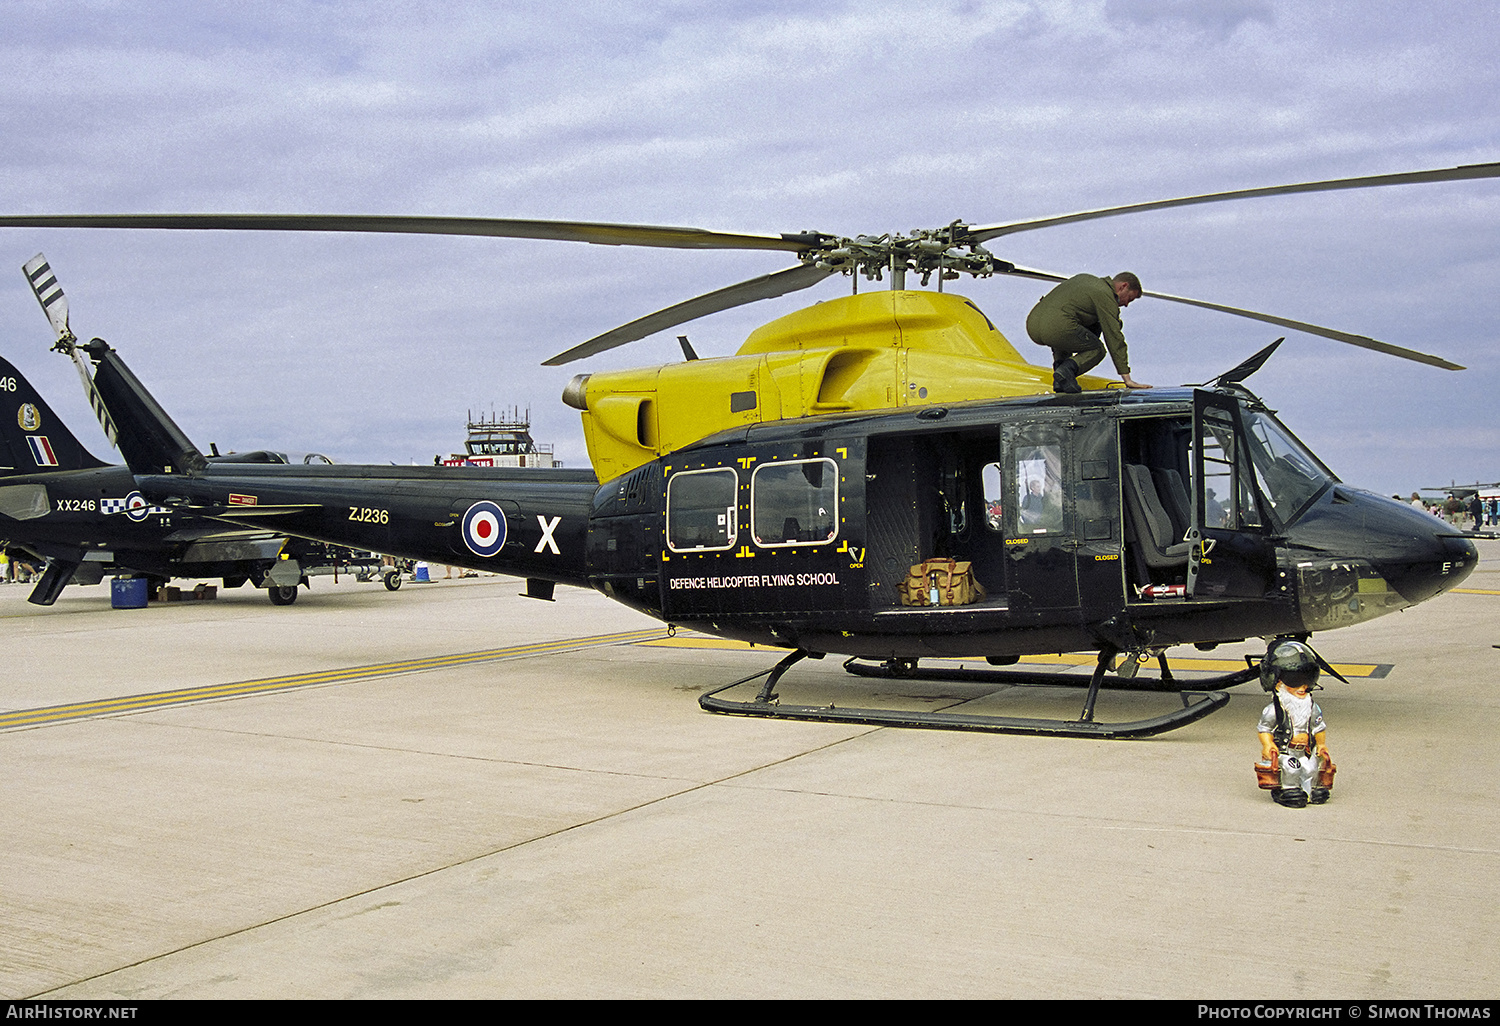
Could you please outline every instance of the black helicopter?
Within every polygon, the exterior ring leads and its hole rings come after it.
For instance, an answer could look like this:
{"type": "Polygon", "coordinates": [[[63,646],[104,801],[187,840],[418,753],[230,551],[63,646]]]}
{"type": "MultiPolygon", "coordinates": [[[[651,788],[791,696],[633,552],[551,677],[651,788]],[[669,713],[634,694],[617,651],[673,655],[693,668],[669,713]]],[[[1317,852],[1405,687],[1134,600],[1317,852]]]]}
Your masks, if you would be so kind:
{"type": "MultiPolygon", "coordinates": [[[[806,287],[838,271],[892,278],[893,289],[820,304],[759,329],[734,357],[699,361],[684,340],[685,363],[577,377],[563,399],[581,410],[595,472],[389,467],[216,465],[203,457],[101,340],[82,347],[94,363],[93,385],[135,450],[122,446],[142,492],[164,507],[314,538],[525,577],[532,597],[549,598],[556,583],[589,587],[674,624],[792,651],[767,676],[753,702],[703,696],[704,708],[771,716],[1096,737],[1136,736],[1173,728],[1221,707],[1225,694],[1185,695],[1249,680],[1255,668],[1212,681],[1175,681],[1162,654],[1169,646],[1308,635],[1423,602],[1462,581],[1478,562],[1475,546],[1447,525],[1391,499],[1344,485],[1243,385],[1275,344],[1206,386],[1124,392],[1085,376],[1082,395],[1051,395],[1049,369],[1028,365],[978,308],[958,295],[905,290],[905,275],[1007,274],[1058,281],[1064,277],[999,261],[981,244],[1016,231],[1140,210],[1291,192],[1500,176],[1497,164],[1196,196],[978,229],[960,224],[898,237],[752,236],[652,227],[458,219],[277,215],[106,215],[0,218],[0,226],[37,226],[431,232],[666,246],[782,249],[798,254],[801,265],[692,300],[598,337],[548,362],[566,362],[729,306],[806,287]],[[772,690],[795,661],[839,652],[854,673],[936,676],[918,665],[926,657],[983,657],[1001,666],[1029,653],[1098,651],[1081,717],[1053,720],[783,705],[772,690]],[[1092,717],[1101,686],[1184,692],[1183,708],[1148,720],[1105,725],[1092,717]],[[965,566],[964,598],[952,598],[952,578],[909,581],[935,559],[965,566]],[[1161,677],[1139,680],[1136,667],[1157,655],[1161,677]]],[[[1359,336],[1246,310],[1146,293],[1283,325],[1454,370],[1449,362],[1359,336]]],[[[974,670],[1004,683],[1060,683],[1055,676],[974,670]]]]}
{"type": "MultiPolygon", "coordinates": [[[[129,467],[100,462],[82,445],[15,366],[0,357],[0,395],[10,402],[0,422],[0,540],[15,556],[23,551],[47,563],[28,600],[38,605],[52,605],[69,583],[98,584],[107,573],[139,574],[159,584],[175,578],[220,578],[229,589],[250,582],[265,588],[273,605],[291,605],[308,573],[332,566],[378,573],[383,569],[378,558],[270,531],[209,520],[152,503],[140,492],[129,467]]],[[[66,300],[40,257],[27,265],[42,272],[32,283],[46,283],[44,307],[66,329],[66,300]]],[[[286,463],[282,454],[261,451],[206,458],[215,463],[286,463]]],[[[115,440],[115,426],[96,396],[90,396],[107,437],[115,440]]],[[[400,587],[398,574],[387,586],[400,587]]]]}

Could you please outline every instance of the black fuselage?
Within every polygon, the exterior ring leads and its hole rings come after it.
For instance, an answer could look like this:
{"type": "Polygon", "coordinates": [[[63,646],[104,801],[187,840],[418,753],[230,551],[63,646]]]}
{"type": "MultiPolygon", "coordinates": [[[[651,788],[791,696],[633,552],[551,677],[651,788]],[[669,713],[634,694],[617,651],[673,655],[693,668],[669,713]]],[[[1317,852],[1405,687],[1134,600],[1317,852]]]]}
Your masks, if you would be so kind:
{"type": "Polygon", "coordinates": [[[599,486],[588,471],[402,467],[210,466],[195,472],[140,476],[139,486],[153,501],[340,544],[598,590],[663,620],[765,645],[875,657],[1006,656],[1112,647],[1129,650],[1317,631],[1360,621],[1424,600],[1462,581],[1478,559],[1473,544],[1436,518],[1339,482],[1254,399],[1238,393],[1159,389],[1151,393],[1096,392],[775,422],[713,436],[599,486]],[[913,566],[936,557],[967,562],[984,596],[964,605],[910,605],[902,586],[913,566]]]}

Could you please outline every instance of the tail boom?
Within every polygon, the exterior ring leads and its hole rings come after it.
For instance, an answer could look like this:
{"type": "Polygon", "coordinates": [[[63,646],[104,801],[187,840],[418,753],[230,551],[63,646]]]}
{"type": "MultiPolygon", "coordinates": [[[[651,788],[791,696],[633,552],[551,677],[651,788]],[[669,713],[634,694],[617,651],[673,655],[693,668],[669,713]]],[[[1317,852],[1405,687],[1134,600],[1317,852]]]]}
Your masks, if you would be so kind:
{"type": "Polygon", "coordinates": [[[336,465],[209,465],[196,473],[140,475],[137,479],[141,491],[164,506],[226,521],[407,558],[578,586],[588,586],[585,548],[589,513],[597,485],[592,472],[579,470],[336,465]]]}

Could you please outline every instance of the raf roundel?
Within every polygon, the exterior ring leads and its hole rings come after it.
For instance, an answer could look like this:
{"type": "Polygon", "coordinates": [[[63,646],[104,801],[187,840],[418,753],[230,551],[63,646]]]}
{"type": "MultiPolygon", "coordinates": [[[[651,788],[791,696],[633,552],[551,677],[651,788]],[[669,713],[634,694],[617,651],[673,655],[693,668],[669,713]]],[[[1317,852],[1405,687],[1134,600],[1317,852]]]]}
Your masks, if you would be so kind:
{"type": "Polygon", "coordinates": [[[494,502],[481,501],[473,504],[464,515],[462,522],[463,539],[469,550],[482,557],[491,557],[497,554],[505,544],[507,531],[504,513],[494,502]]]}
{"type": "Polygon", "coordinates": [[[137,522],[144,521],[149,511],[149,503],[138,491],[133,491],[125,498],[125,513],[130,520],[137,522]]]}

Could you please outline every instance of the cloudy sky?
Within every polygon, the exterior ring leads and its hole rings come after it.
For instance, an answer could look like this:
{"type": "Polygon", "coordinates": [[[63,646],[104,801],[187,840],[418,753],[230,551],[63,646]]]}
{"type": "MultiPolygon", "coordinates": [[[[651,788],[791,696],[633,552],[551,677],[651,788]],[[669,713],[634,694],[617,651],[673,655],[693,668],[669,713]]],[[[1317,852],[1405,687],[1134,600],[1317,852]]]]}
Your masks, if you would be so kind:
{"type": "MultiPolygon", "coordinates": [[[[11,2],[0,38],[0,207],[7,213],[330,212],[550,218],[695,226],[734,231],[875,234],[964,221],[982,224],[1210,191],[1500,161],[1500,6],[1470,3],[1137,0],[950,2],[369,3],[53,2],[11,2]]],[[[77,334],[107,338],[202,447],[320,450],[345,460],[423,462],[461,447],[466,411],[529,405],[537,434],[574,467],[587,463],[577,416],[557,399],[574,372],[680,359],[673,332],[563,369],[538,366],[548,356],[648,311],[791,263],[783,254],[704,253],[487,239],[1,229],[0,351],[26,372],[101,457],[107,449],[19,269],[44,250],[68,293],[77,334]]],[[[1500,281],[1500,179],[1278,198],[1136,215],[1011,236],[992,245],[1001,258],[1062,272],[1136,270],[1148,288],[1282,314],[1438,354],[1470,368],[1453,374],[1298,333],[1251,383],[1344,480],[1387,493],[1453,481],[1500,480],[1495,284],[1500,281]]],[[[1125,313],[1136,378],[1156,384],[1198,383],[1228,368],[1281,333],[1265,325],[1143,299],[1125,313]]],[[[707,318],[686,329],[703,355],[730,354],[757,323],[848,289],[836,277],[810,291],[707,318]]],[[[1014,278],[957,283],[1032,360],[1023,319],[1045,286],[1014,278]]]]}

